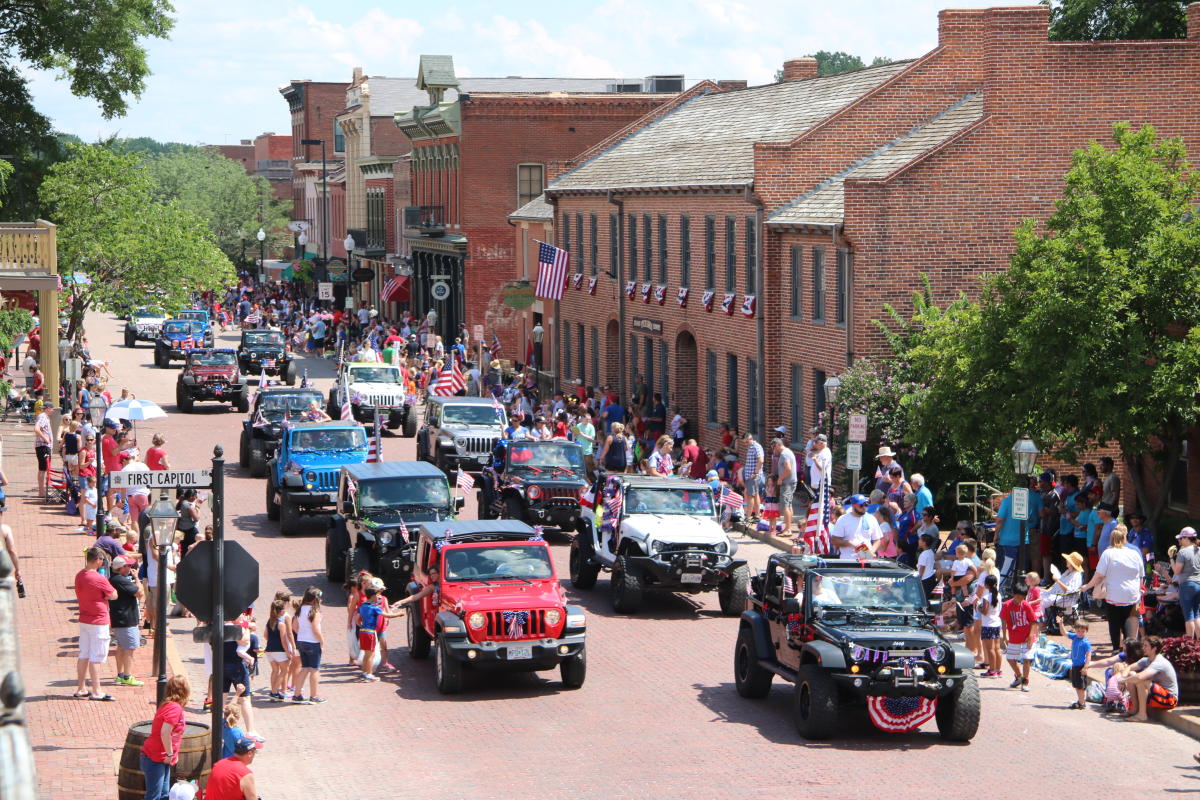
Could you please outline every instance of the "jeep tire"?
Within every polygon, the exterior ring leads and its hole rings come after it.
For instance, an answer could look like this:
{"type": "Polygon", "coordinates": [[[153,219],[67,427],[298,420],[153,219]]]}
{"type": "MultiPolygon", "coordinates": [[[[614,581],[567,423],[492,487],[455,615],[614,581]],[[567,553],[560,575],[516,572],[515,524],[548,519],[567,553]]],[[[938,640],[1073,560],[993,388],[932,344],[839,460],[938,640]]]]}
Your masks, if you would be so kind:
{"type": "Polygon", "coordinates": [[[389,410],[386,422],[386,428],[390,431],[400,428],[403,422],[403,409],[392,409],[389,410]]]}
{"type": "Polygon", "coordinates": [[[279,512],[280,533],[285,536],[290,536],[297,532],[300,519],[300,515],[298,507],[287,492],[282,492],[280,497],[279,512]]]}
{"type": "Polygon", "coordinates": [[[266,457],[262,449],[254,447],[253,441],[251,441],[249,451],[249,468],[250,476],[255,478],[262,477],[266,471],[266,457]]]}
{"type": "Polygon", "coordinates": [[[275,521],[279,520],[280,516],[280,504],[275,500],[276,490],[273,477],[269,477],[266,484],[266,512],[268,520],[275,521]]]}
{"type": "Polygon", "coordinates": [[[722,613],[727,616],[739,616],[746,606],[747,591],[750,577],[749,569],[745,564],[736,568],[729,577],[721,581],[718,587],[718,596],[722,613]]]}
{"type": "Polygon", "coordinates": [[[159,368],[164,368],[168,366],[168,363],[164,356],[164,351],[162,347],[155,345],[153,360],[154,365],[159,368]]]}
{"type": "Polygon", "coordinates": [[[350,547],[350,539],[344,523],[338,523],[331,519],[326,533],[325,554],[325,570],[327,579],[334,583],[342,583],[346,578],[346,554],[350,547]]]}
{"type": "Polygon", "coordinates": [[[411,406],[407,406],[405,410],[405,416],[402,428],[402,436],[405,438],[411,438],[415,437],[417,429],[417,418],[416,409],[411,406]]]}
{"type": "Polygon", "coordinates": [[[184,413],[192,413],[194,406],[194,400],[182,386],[177,384],[176,395],[177,406],[184,413]]]}
{"type": "Polygon", "coordinates": [[[344,555],[344,562],[347,579],[354,578],[362,572],[370,569],[370,552],[365,548],[357,546],[349,546],[349,537],[347,533],[346,540],[348,545],[344,555]]]}
{"type": "Polygon", "coordinates": [[[493,516],[491,512],[490,506],[485,497],[484,491],[482,489],[476,492],[477,510],[477,515],[480,520],[491,520],[493,516]]]}
{"type": "Polygon", "coordinates": [[[519,498],[515,494],[510,494],[504,497],[503,504],[504,511],[503,518],[520,521],[524,521],[525,511],[524,505],[519,498]]]}
{"type": "Polygon", "coordinates": [[[239,413],[248,413],[249,409],[249,398],[246,386],[243,385],[242,390],[234,397],[233,406],[239,413]]]}
{"type": "Polygon", "coordinates": [[[124,345],[129,348],[136,347],[137,336],[127,328],[124,332],[124,345]]]}
{"type": "Polygon", "coordinates": [[[750,626],[743,624],[739,632],[735,648],[735,661],[734,668],[735,686],[739,695],[745,698],[760,699],[769,693],[773,677],[773,673],[758,664],[758,655],[754,640],[754,635],[750,626]]]}
{"type": "Polygon", "coordinates": [[[289,386],[294,386],[296,381],[296,366],[294,361],[288,361],[283,376],[283,382],[289,386]]]}
{"type": "Polygon", "coordinates": [[[436,645],[435,662],[435,673],[437,689],[442,694],[456,694],[461,692],[463,680],[463,665],[452,657],[449,652],[449,647],[443,637],[439,637],[436,645]]]}
{"type": "Polygon", "coordinates": [[[411,658],[421,660],[428,658],[431,646],[431,639],[424,629],[422,624],[419,604],[413,604],[406,610],[406,619],[407,641],[411,658]]]}
{"type": "Polygon", "coordinates": [[[250,446],[249,441],[250,437],[247,430],[244,426],[239,439],[239,465],[244,468],[248,468],[250,463],[249,456],[250,446]]]}
{"type": "Polygon", "coordinates": [[[580,531],[572,539],[569,552],[569,575],[572,586],[577,589],[588,590],[594,588],[600,569],[599,564],[595,563],[592,557],[592,546],[590,540],[590,532],[580,531]]]}
{"type": "Polygon", "coordinates": [[[957,692],[938,698],[935,716],[939,733],[943,739],[950,741],[969,742],[977,732],[980,718],[980,695],[976,677],[973,673],[965,672],[961,686],[957,692]]]}
{"type": "Polygon", "coordinates": [[[794,693],[794,713],[797,729],[804,738],[810,740],[823,740],[831,736],[838,720],[838,695],[836,685],[828,673],[818,665],[809,663],[800,667],[794,693]]]}
{"type": "Polygon", "coordinates": [[[612,570],[610,580],[610,590],[612,604],[615,611],[622,614],[632,614],[638,611],[642,603],[644,591],[644,582],[642,576],[636,567],[629,565],[627,558],[623,556],[618,556],[612,570]]]}
{"type": "Polygon", "coordinates": [[[582,645],[577,653],[563,659],[560,663],[560,674],[563,687],[569,689],[578,689],[584,684],[586,676],[586,645],[582,645]]]}

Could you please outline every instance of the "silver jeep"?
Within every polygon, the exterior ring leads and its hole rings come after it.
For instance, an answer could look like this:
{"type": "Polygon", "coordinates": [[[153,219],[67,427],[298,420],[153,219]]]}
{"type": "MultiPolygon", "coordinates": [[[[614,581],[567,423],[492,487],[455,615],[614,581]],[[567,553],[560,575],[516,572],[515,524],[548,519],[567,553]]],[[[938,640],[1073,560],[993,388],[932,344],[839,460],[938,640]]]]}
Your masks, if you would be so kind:
{"type": "Polygon", "coordinates": [[[449,473],[461,469],[466,472],[479,472],[490,460],[494,449],[502,437],[507,422],[504,410],[494,403],[491,398],[430,396],[427,401],[423,423],[417,437],[417,458],[431,463],[449,473]]]}

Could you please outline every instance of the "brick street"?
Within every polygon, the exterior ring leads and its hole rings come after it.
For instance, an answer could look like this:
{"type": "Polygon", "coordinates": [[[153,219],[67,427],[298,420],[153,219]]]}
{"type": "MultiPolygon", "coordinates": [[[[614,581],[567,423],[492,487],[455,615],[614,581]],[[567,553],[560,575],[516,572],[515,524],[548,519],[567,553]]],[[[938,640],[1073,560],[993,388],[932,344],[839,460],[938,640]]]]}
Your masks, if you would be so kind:
{"type": "MultiPolygon", "coordinates": [[[[589,677],[582,690],[561,691],[557,674],[473,677],[462,695],[442,698],[434,687],[432,662],[413,662],[407,655],[401,618],[392,625],[390,659],[400,669],[377,684],[362,684],[345,664],[344,593],[324,580],[322,524],[309,525],[311,535],[283,539],[263,512],[264,484],[235,465],[240,415],[214,404],[198,405],[194,415],[179,414],[171,401],[176,370],[153,369],[148,346],[131,350],[118,346],[120,326],[112,317],[92,315],[88,330],[97,357],[112,361],[113,384],[163,404],[169,419],[138,426],[142,438],[163,431],[173,467],[204,467],[215,443],[232,456],[227,474],[228,536],[242,542],[262,565],[262,598],[285,586],[297,594],[313,583],[324,588],[327,605],[323,707],[256,702],[257,730],[269,740],[254,766],[263,797],[393,797],[417,777],[422,795],[433,798],[515,793],[582,798],[772,796],[801,787],[811,796],[839,796],[877,786],[879,773],[889,775],[888,791],[901,797],[936,791],[937,776],[1004,781],[1007,796],[1051,791],[1058,797],[1091,797],[1103,782],[1105,796],[1126,797],[1152,790],[1195,791],[1192,740],[1157,724],[1141,725],[1065,710],[1073,695],[1067,685],[1034,674],[1029,695],[1005,690],[1006,681],[983,681],[984,710],[979,734],[968,747],[943,744],[930,724],[914,735],[877,733],[863,717],[832,742],[808,745],[794,732],[789,686],[779,681],[765,701],[742,700],[733,689],[731,662],[737,620],[721,617],[714,595],[654,597],[635,618],[612,614],[603,578],[594,592],[567,592],[589,611],[589,677]],[[1136,769],[1096,770],[1103,763],[1125,758],[1136,750],[1136,769]]],[[[17,531],[30,598],[19,603],[22,654],[41,789],[46,800],[113,797],[116,765],[127,724],[151,716],[153,696],[148,649],[137,664],[146,688],[112,690],[121,700],[114,704],[72,701],[75,637],[73,598],[68,587],[84,542],[60,511],[30,502],[31,442],[11,426],[6,430],[5,469],[16,488],[9,517],[17,531]]],[[[196,688],[204,685],[199,649],[190,639],[191,620],[175,619],[174,641],[196,688]]],[[[413,457],[412,441],[388,437],[383,450],[389,461],[413,457]]],[[[745,539],[739,552],[760,568],[772,549],[745,539]]],[[[323,389],[328,387],[332,361],[303,361],[323,389]]],[[[554,546],[559,576],[566,576],[566,546],[554,546]]],[[[189,710],[201,720],[198,695],[189,710]]],[[[475,517],[472,497],[464,516],[475,517]]]]}

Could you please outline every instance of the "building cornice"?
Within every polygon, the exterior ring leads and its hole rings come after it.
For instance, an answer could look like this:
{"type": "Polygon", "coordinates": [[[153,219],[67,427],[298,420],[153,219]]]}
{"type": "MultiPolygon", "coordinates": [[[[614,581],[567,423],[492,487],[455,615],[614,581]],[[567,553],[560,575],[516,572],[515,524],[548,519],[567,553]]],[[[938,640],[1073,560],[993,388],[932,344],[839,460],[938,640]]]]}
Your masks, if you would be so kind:
{"type": "Polygon", "coordinates": [[[357,159],[355,163],[364,178],[389,178],[393,176],[393,165],[401,156],[373,155],[357,159]]]}

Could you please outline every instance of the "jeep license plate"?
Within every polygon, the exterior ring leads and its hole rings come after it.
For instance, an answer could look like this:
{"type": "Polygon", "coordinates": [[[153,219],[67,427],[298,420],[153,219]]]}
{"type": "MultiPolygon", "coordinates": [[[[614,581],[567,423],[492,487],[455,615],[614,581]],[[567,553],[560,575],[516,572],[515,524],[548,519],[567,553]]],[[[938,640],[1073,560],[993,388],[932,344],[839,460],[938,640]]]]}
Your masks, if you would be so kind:
{"type": "Polygon", "coordinates": [[[268,359],[263,362],[263,365],[267,368],[275,368],[275,360],[271,359],[268,359]]]}
{"type": "Polygon", "coordinates": [[[698,573],[683,573],[681,576],[681,584],[700,584],[702,581],[702,574],[698,573]]]}
{"type": "Polygon", "coordinates": [[[506,648],[507,654],[507,660],[527,660],[532,659],[532,646],[520,647],[513,647],[511,646],[506,648]]]}
{"type": "Polygon", "coordinates": [[[481,455],[476,458],[478,463],[482,464],[486,464],[488,460],[488,455],[481,455]]]}

